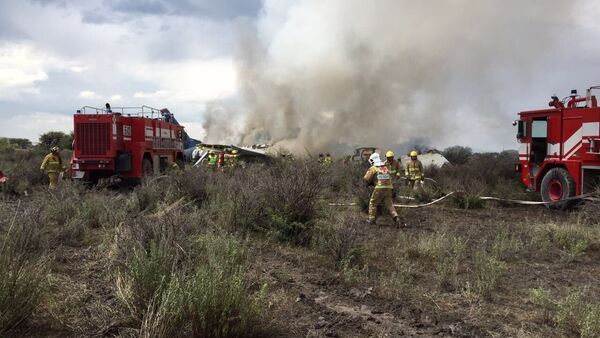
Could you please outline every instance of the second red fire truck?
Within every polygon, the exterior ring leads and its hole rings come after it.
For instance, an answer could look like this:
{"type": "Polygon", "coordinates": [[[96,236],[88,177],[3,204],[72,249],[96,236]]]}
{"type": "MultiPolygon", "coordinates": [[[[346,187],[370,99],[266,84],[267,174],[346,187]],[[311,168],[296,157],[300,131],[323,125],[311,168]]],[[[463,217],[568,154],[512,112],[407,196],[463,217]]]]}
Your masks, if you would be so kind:
{"type": "Polygon", "coordinates": [[[587,90],[585,97],[578,95],[576,90],[571,91],[571,95],[561,100],[557,96],[553,96],[549,104],[550,108],[519,113],[520,119],[515,122],[517,129],[517,139],[520,144],[519,153],[519,163],[516,168],[521,174],[522,182],[531,190],[540,192],[543,201],[550,202],[547,206],[556,209],[563,209],[573,206],[577,201],[574,197],[594,191],[600,186],[600,110],[596,97],[592,93],[600,87],[592,87],[587,90]]]}
{"type": "Polygon", "coordinates": [[[183,168],[184,127],[178,124],[173,115],[166,109],[157,109],[145,106],[139,107],[116,107],[112,108],[107,103],[105,108],[84,107],[74,115],[74,140],[72,157],[70,163],[70,171],[72,179],[84,179],[95,182],[100,179],[116,177],[126,179],[138,179],[164,171],[174,162],[183,168]]]}

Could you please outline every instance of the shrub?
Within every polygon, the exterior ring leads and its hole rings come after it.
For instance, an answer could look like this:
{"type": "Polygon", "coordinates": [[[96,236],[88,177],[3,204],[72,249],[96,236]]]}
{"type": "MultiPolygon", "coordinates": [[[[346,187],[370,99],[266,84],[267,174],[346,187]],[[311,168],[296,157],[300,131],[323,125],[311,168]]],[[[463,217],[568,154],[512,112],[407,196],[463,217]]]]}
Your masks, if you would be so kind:
{"type": "Polygon", "coordinates": [[[2,336],[28,318],[40,302],[45,290],[46,264],[41,255],[40,232],[36,225],[36,218],[39,213],[34,209],[18,211],[7,228],[4,236],[0,236],[0,335],[2,336]]]}
{"type": "Polygon", "coordinates": [[[150,218],[135,220],[131,220],[129,224],[124,224],[118,227],[115,240],[114,257],[117,273],[117,287],[119,295],[129,309],[133,317],[141,319],[147,310],[150,303],[160,296],[169,283],[177,265],[182,261],[186,252],[186,231],[185,226],[177,216],[171,216],[164,219],[154,219],[150,218]]]}
{"type": "Polygon", "coordinates": [[[145,179],[141,184],[133,189],[131,208],[135,211],[142,212],[153,212],[163,203],[169,204],[174,202],[182,196],[181,190],[172,176],[160,176],[157,177],[145,179]]]}
{"type": "Polygon", "coordinates": [[[469,160],[473,154],[471,147],[466,147],[455,145],[457,146],[448,147],[442,151],[442,155],[451,163],[455,165],[459,165],[466,164],[469,160]]]}
{"type": "Polygon", "coordinates": [[[475,254],[475,273],[474,280],[472,283],[474,291],[485,299],[491,297],[491,292],[497,288],[498,281],[505,269],[505,264],[498,260],[493,256],[484,251],[482,251],[475,254]]]}
{"type": "Polygon", "coordinates": [[[255,293],[250,292],[248,284],[245,280],[246,268],[246,251],[240,243],[231,237],[212,235],[199,236],[194,248],[194,261],[190,261],[189,273],[178,272],[174,273],[162,292],[158,293],[148,304],[148,310],[145,314],[140,336],[165,336],[169,335],[199,337],[239,337],[250,334],[257,326],[257,322],[264,308],[264,287],[255,293]]]}
{"type": "Polygon", "coordinates": [[[222,177],[219,185],[220,191],[210,193],[212,199],[215,195],[220,205],[212,205],[222,208],[221,215],[225,215],[224,219],[226,224],[230,222],[233,226],[243,230],[254,230],[269,234],[282,241],[298,244],[307,244],[310,239],[318,211],[319,198],[325,186],[325,181],[322,168],[316,163],[307,160],[294,162],[284,161],[275,162],[267,167],[258,165],[251,166],[245,169],[243,173],[233,173],[224,183],[222,177]]]}
{"type": "Polygon", "coordinates": [[[542,309],[545,321],[552,321],[558,327],[570,333],[575,333],[581,337],[591,338],[600,336],[600,305],[594,299],[598,299],[584,289],[573,289],[563,298],[556,301],[551,299],[548,291],[543,289],[531,289],[529,293],[531,302],[542,309]],[[554,312],[553,316],[550,314],[554,312]]]}
{"type": "Polygon", "coordinates": [[[349,213],[333,218],[333,224],[322,227],[320,234],[320,244],[326,253],[331,257],[338,267],[342,265],[356,265],[360,259],[361,249],[359,244],[360,238],[358,227],[362,222],[361,216],[353,213],[349,213]]]}
{"type": "Polygon", "coordinates": [[[437,280],[439,285],[445,288],[449,288],[457,284],[457,277],[461,264],[465,257],[466,249],[466,241],[459,237],[452,237],[446,242],[441,251],[437,253],[435,264],[436,274],[437,280]]]}
{"type": "Polygon", "coordinates": [[[547,241],[549,244],[554,245],[565,252],[572,259],[580,255],[584,254],[589,245],[593,239],[593,232],[588,228],[576,225],[565,224],[565,225],[548,224],[538,228],[536,236],[538,241],[542,242],[547,241]]]}
{"type": "Polygon", "coordinates": [[[529,290],[529,298],[532,303],[536,306],[542,310],[543,315],[543,319],[545,323],[550,323],[552,319],[551,313],[555,305],[552,299],[548,290],[541,288],[534,288],[529,290]]]}
{"type": "Polygon", "coordinates": [[[525,245],[524,241],[520,237],[522,229],[519,229],[519,231],[513,231],[515,229],[501,228],[492,241],[490,250],[492,255],[498,259],[506,261],[507,260],[515,257],[524,249],[525,245]]]}
{"type": "Polygon", "coordinates": [[[31,150],[23,150],[13,149],[0,152],[0,169],[10,178],[7,182],[0,185],[2,192],[10,194],[27,194],[37,185],[47,184],[47,178],[39,169],[44,155],[31,150]]]}

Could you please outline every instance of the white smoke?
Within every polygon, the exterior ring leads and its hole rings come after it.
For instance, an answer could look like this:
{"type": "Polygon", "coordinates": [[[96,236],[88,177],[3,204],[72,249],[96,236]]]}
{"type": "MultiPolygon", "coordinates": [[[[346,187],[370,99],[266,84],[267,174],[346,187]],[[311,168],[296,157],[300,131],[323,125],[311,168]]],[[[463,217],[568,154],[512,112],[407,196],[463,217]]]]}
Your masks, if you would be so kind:
{"type": "MultiPolygon", "coordinates": [[[[514,0],[378,0],[372,1],[350,0],[308,0],[294,1],[266,0],[260,19],[241,30],[238,60],[238,75],[243,103],[239,108],[246,116],[242,128],[226,131],[241,143],[270,143],[297,152],[339,149],[345,145],[373,145],[390,147],[417,139],[428,139],[434,143],[451,142],[458,132],[474,129],[495,139],[498,128],[507,124],[501,96],[532,86],[532,76],[544,71],[552,61],[548,56],[564,38],[570,17],[570,9],[578,5],[573,1],[551,0],[518,1],[514,0]]],[[[209,138],[218,138],[210,133],[210,125],[219,121],[214,113],[207,127],[209,138]]]]}

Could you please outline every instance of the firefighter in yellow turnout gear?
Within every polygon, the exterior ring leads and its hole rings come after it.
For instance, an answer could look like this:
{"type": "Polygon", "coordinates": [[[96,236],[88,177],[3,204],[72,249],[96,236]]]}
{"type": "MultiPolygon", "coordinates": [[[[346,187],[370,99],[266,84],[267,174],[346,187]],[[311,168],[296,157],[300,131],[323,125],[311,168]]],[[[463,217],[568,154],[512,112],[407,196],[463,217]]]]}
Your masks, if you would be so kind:
{"type": "Polygon", "coordinates": [[[400,161],[394,159],[394,154],[391,150],[386,152],[386,161],[385,163],[392,177],[393,187],[393,197],[395,198],[397,194],[398,190],[398,181],[400,180],[403,169],[400,161]]]}
{"type": "Polygon", "coordinates": [[[392,176],[389,171],[387,165],[381,161],[378,153],[374,153],[370,156],[369,161],[372,166],[369,168],[364,177],[364,180],[371,184],[376,185],[369,201],[368,220],[370,224],[375,224],[377,215],[377,206],[381,204],[385,207],[392,216],[396,224],[399,224],[399,217],[393,205],[392,196],[393,185],[392,180],[392,176]]]}
{"type": "Polygon", "coordinates": [[[411,160],[407,163],[405,171],[405,175],[409,185],[412,189],[417,190],[422,189],[424,180],[424,172],[422,163],[418,159],[418,155],[417,151],[411,151],[410,156],[411,160]]]}
{"type": "Polygon", "coordinates": [[[43,172],[47,172],[49,180],[49,187],[54,190],[58,184],[60,173],[62,173],[64,169],[63,170],[62,160],[59,153],[59,148],[55,146],[51,148],[51,152],[47,155],[46,155],[41,164],[40,169],[43,172]]]}
{"type": "Polygon", "coordinates": [[[232,150],[230,154],[225,154],[225,159],[226,167],[231,168],[236,168],[238,165],[238,160],[239,154],[237,150],[235,149],[233,150],[232,150]]]}

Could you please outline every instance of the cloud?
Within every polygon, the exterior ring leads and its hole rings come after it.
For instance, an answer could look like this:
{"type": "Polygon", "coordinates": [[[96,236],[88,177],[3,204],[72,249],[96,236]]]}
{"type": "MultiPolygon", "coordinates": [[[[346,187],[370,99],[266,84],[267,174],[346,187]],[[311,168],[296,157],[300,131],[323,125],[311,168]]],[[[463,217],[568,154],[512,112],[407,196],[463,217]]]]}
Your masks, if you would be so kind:
{"type": "Polygon", "coordinates": [[[163,99],[182,102],[187,101],[203,102],[235,95],[237,87],[237,80],[235,67],[232,59],[216,59],[214,60],[191,60],[183,62],[156,62],[136,65],[128,68],[133,77],[149,83],[159,83],[161,88],[153,92],[136,92],[133,97],[138,98],[163,99]]]}
{"type": "Polygon", "coordinates": [[[101,97],[101,96],[92,91],[87,90],[79,93],[79,98],[86,99],[100,99],[101,97]]]}
{"type": "Polygon", "coordinates": [[[33,141],[37,141],[40,135],[49,131],[59,131],[68,132],[73,129],[73,122],[71,116],[46,112],[34,112],[32,113],[15,115],[4,118],[3,123],[0,123],[0,136],[5,137],[11,137],[20,138],[25,136],[29,138],[33,141]]]}
{"type": "Polygon", "coordinates": [[[55,62],[46,56],[35,52],[33,48],[29,46],[6,43],[0,45],[0,90],[5,90],[13,87],[30,88],[38,81],[44,81],[48,79],[47,68],[55,62]]]}
{"type": "Polygon", "coordinates": [[[109,0],[107,3],[111,11],[132,14],[163,15],[194,16],[199,16],[206,17],[217,20],[231,20],[242,16],[249,17],[255,17],[261,8],[261,0],[229,0],[225,1],[203,0],[109,0]]]}
{"type": "Polygon", "coordinates": [[[114,101],[121,101],[123,97],[121,95],[115,94],[117,95],[112,95],[110,98],[111,102],[114,101]]]}
{"type": "Polygon", "coordinates": [[[156,90],[158,91],[152,93],[142,92],[138,92],[134,93],[133,97],[135,98],[154,99],[162,99],[170,96],[172,94],[171,93],[165,90],[156,90]]]}

